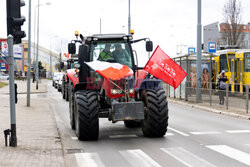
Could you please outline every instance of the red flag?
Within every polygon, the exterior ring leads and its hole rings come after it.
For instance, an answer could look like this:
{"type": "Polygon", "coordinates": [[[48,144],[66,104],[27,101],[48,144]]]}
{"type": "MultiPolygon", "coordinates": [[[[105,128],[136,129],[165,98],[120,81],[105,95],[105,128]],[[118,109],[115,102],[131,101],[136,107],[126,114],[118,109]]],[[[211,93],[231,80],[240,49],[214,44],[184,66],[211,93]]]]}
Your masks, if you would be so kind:
{"type": "Polygon", "coordinates": [[[173,86],[175,90],[180,84],[186,76],[187,74],[184,70],[167,55],[158,45],[151,57],[144,68],[144,70],[145,70],[154,76],[162,80],[172,86],[173,86]]]}

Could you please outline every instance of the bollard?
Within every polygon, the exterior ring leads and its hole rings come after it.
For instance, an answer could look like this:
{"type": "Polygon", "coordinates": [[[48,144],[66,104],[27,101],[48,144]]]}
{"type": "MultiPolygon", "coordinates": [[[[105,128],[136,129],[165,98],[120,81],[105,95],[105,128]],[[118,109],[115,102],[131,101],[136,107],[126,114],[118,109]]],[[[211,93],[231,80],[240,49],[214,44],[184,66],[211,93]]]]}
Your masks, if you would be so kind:
{"type": "Polygon", "coordinates": [[[249,87],[250,86],[246,85],[246,112],[248,115],[248,110],[249,104],[248,106],[249,96],[249,87]]]}
{"type": "Polygon", "coordinates": [[[210,106],[212,106],[212,82],[210,80],[209,85],[209,90],[210,102],[210,106]]]}
{"type": "Polygon", "coordinates": [[[228,111],[228,98],[229,88],[228,84],[226,84],[226,108],[228,111]]]}

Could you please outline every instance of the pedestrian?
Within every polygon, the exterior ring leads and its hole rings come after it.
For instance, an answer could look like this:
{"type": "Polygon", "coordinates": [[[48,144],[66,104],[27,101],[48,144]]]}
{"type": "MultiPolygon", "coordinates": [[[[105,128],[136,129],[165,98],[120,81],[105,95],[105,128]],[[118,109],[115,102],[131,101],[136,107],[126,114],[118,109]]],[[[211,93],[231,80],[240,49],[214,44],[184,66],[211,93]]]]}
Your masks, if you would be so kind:
{"type": "Polygon", "coordinates": [[[219,74],[217,82],[217,86],[219,90],[219,95],[220,105],[224,105],[224,99],[226,87],[226,81],[228,80],[226,76],[225,77],[225,72],[223,69],[222,72],[219,74]]]}
{"type": "Polygon", "coordinates": [[[33,84],[35,81],[35,73],[33,71],[33,84]]]}

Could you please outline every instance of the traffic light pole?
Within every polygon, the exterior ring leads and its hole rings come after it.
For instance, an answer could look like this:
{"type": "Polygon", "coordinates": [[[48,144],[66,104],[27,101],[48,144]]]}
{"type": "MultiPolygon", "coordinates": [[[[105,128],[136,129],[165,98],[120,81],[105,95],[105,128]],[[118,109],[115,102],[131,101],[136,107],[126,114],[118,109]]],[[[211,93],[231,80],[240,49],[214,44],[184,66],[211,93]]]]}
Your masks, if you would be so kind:
{"type": "Polygon", "coordinates": [[[14,65],[13,48],[13,37],[14,36],[10,35],[8,37],[8,52],[9,70],[9,83],[10,101],[10,114],[11,128],[10,145],[10,146],[15,147],[17,147],[16,127],[16,118],[15,101],[15,93],[14,76],[14,65]]]}
{"type": "Polygon", "coordinates": [[[29,18],[28,33],[28,66],[27,81],[27,107],[31,106],[30,105],[30,75],[31,67],[30,69],[31,65],[31,0],[29,0],[29,18]]]}

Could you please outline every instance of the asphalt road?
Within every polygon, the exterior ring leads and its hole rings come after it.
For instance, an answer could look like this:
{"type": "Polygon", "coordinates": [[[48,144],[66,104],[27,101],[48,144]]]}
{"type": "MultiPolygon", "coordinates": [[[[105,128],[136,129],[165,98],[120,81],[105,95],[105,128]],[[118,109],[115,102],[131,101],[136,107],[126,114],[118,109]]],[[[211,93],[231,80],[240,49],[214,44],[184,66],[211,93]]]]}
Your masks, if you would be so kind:
{"type": "Polygon", "coordinates": [[[169,112],[170,116],[168,132],[163,138],[147,138],[143,136],[140,128],[136,129],[128,129],[120,122],[113,124],[106,119],[100,119],[100,131],[99,140],[88,142],[78,141],[73,130],[71,130],[69,123],[69,119],[68,102],[62,99],[61,94],[49,84],[48,91],[49,104],[54,113],[58,128],[60,133],[64,151],[66,164],[69,166],[82,166],[93,167],[97,166],[116,167],[125,167],[129,166],[136,167],[162,166],[175,167],[187,166],[200,167],[204,166],[233,167],[250,166],[250,121],[234,118],[227,116],[220,115],[181,105],[172,103],[169,104],[169,112]]]}

